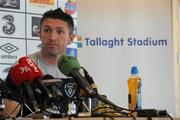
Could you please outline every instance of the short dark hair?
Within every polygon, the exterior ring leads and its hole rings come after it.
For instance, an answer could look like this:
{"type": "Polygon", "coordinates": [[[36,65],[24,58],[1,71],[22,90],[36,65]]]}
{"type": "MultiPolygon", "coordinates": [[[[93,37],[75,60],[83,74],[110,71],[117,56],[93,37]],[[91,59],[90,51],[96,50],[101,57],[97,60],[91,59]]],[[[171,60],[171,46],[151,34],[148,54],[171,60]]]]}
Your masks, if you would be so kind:
{"type": "Polygon", "coordinates": [[[50,10],[44,13],[40,21],[40,28],[42,25],[43,21],[47,18],[58,19],[63,20],[63,21],[68,23],[68,25],[70,33],[71,35],[73,32],[74,26],[74,22],[72,17],[66,13],[64,12],[63,11],[61,8],[58,8],[54,10],[50,10]]]}

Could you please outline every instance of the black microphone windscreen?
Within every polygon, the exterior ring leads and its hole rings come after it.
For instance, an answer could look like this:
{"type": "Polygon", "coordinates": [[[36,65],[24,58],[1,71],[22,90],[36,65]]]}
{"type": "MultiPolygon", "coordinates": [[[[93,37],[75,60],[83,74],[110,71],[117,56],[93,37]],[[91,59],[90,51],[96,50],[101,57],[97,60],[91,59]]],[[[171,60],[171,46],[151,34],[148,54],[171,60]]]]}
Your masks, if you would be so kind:
{"type": "Polygon", "coordinates": [[[48,74],[47,74],[43,76],[43,80],[50,79],[54,79],[54,77],[52,75],[48,74]]]}
{"type": "Polygon", "coordinates": [[[59,78],[55,78],[51,75],[47,74],[43,76],[43,83],[46,85],[61,84],[62,84],[62,80],[59,78]]]}

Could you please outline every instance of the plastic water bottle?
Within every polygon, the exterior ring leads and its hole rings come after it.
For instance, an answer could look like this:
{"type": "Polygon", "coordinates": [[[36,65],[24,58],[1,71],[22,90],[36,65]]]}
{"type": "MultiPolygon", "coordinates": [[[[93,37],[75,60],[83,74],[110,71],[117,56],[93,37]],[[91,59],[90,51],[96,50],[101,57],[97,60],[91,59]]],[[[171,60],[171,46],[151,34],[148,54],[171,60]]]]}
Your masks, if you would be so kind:
{"type": "Polygon", "coordinates": [[[77,113],[77,107],[75,103],[73,102],[75,101],[73,101],[69,103],[68,108],[68,115],[76,115],[77,113]]]}
{"type": "Polygon", "coordinates": [[[139,74],[137,66],[133,66],[131,69],[131,75],[128,80],[128,106],[130,110],[140,110],[142,106],[141,95],[142,95],[141,88],[142,86],[141,79],[138,74],[139,74]]]}

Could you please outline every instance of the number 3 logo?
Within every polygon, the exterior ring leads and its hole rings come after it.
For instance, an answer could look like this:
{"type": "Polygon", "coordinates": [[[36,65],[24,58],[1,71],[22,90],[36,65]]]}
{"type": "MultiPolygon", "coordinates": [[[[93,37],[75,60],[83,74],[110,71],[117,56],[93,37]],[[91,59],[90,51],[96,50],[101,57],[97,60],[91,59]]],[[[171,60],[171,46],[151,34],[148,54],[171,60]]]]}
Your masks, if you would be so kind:
{"type": "Polygon", "coordinates": [[[13,23],[14,21],[14,17],[10,15],[7,15],[3,17],[3,20],[5,20],[5,25],[3,27],[3,32],[7,34],[13,34],[15,30],[15,25],[13,23]]]}

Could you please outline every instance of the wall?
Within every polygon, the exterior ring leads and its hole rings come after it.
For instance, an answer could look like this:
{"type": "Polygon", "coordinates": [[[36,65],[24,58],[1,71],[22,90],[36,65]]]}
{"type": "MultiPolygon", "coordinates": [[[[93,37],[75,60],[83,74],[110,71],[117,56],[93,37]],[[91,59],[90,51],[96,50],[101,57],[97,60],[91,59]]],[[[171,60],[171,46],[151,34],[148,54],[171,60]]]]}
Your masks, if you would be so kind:
{"type": "Polygon", "coordinates": [[[180,33],[179,35],[180,31],[180,0],[173,0],[173,48],[174,64],[174,80],[175,88],[174,86],[175,92],[175,96],[176,102],[175,100],[176,108],[176,116],[179,117],[180,117],[180,92],[179,94],[180,88],[180,77],[179,73],[180,69],[180,64],[178,63],[180,63],[179,59],[180,61],[179,55],[180,57],[179,53],[180,49],[179,49],[180,44],[179,40],[180,42],[180,33]]]}
{"type": "MultiPolygon", "coordinates": [[[[75,24],[74,34],[76,35],[77,33],[77,13],[76,0],[0,0],[0,78],[5,79],[8,72],[12,64],[16,61],[21,57],[39,50],[41,46],[41,42],[40,42],[38,34],[39,26],[40,19],[43,13],[46,11],[60,7],[66,12],[73,17],[75,24]]],[[[77,45],[78,44],[74,43],[67,47],[67,53],[70,55],[77,56],[77,45]]]]}

